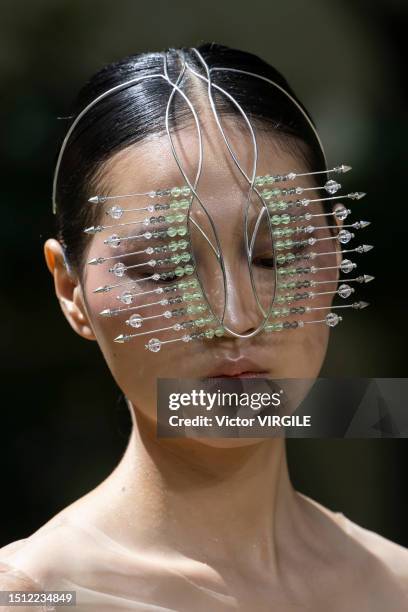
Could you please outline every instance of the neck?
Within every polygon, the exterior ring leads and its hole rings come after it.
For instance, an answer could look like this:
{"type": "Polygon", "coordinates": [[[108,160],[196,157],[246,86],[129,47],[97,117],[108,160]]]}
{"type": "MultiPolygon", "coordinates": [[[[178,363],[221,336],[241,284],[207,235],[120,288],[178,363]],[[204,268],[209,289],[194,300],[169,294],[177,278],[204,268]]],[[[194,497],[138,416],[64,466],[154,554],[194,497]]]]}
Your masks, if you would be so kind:
{"type": "Polygon", "coordinates": [[[119,505],[116,514],[120,519],[122,537],[132,540],[135,545],[179,553],[210,564],[215,560],[228,562],[245,552],[245,562],[249,564],[261,563],[270,567],[276,564],[277,540],[290,532],[295,521],[296,497],[288,476],[284,440],[276,438],[238,446],[223,448],[211,446],[196,439],[165,439],[156,437],[155,425],[133,408],[133,429],[126,452],[109,480],[120,495],[115,496],[119,505]]]}

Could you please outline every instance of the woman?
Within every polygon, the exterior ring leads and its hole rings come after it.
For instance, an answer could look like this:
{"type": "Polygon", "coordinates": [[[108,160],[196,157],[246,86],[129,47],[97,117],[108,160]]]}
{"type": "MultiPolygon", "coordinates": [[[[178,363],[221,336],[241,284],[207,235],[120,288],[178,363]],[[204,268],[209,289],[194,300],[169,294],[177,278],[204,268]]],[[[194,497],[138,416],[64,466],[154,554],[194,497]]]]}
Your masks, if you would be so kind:
{"type": "MultiPolygon", "coordinates": [[[[197,49],[131,56],[105,67],[85,85],[77,100],[73,117],[103,93],[132,79],[143,78],[137,85],[121,88],[91,107],[74,129],[60,162],[55,199],[59,238],[46,240],[45,255],[60,305],[70,325],[81,337],[97,341],[114,377],[126,397],[134,425],[125,454],[113,473],[95,489],[59,513],[30,537],[2,548],[2,590],[74,590],[79,610],[177,610],[190,611],[213,610],[319,610],[398,611],[408,609],[408,564],[405,550],[296,492],[289,481],[283,438],[161,438],[156,435],[156,382],[158,378],[210,378],[214,377],[317,378],[325,356],[329,327],[323,324],[305,325],[275,333],[252,333],[260,326],[256,295],[248,271],[242,217],[254,155],[253,139],[245,115],[256,132],[257,176],[305,173],[302,183],[312,198],[321,199],[318,177],[310,173],[325,169],[324,155],[313,126],[282,76],[258,57],[217,45],[203,45],[197,49]],[[205,295],[204,304],[219,315],[225,305],[224,285],[229,289],[223,327],[235,331],[192,341],[150,345],[140,333],[141,321],[125,329],[136,334],[123,343],[123,316],[99,316],[124,304],[145,308],[143,317],[156,317],[157,310],[145,299],[107,290],[113,280],[108,266],[86,264],[125,261],[129,268],[114,282],[140,284],[147,293],[156,287],[143,266],[152,238],[129,240],[130,231],[112,246],[104,233],[82,230],[111,222],[108,206],[90,205],[87,201],[97,195],[145,193],[186,183],[193,187],[201,151],[205,151],[198,194],[206,209],[197,207],[194,219],[223,254],[223,266],[219,266],[202,233],[195,232],[194,258],[205,295]],[[213,114],[209,97],[206,66],[234,69],[217,75],[213,82],[233,96],[235,103],[219,89],[213,93],[218,115],[213,114]],[[201,150],[197,143],[197,117],[201,127],[201,150]],[[168,105],[170,91],[177,91],[172,104],[168,105]],[[164,73],[168,80],[148,77],[164,73]],[[168,132],[163,120],[169,110],[168,132]],[[247,73],[261,75],[273,85],[247,73]],[[185,62],[192,68],[184,74],[185,62]]],[[[337,281],[341,256],[333,227],[341,228],[342,219],[331,215],[333,202],[315,204],[312,213],[322,215],[315,251],[320,253],[319,266],[327,269],[315,278],[337,281]]],[[[275,252],[262,226],[252,254],[253,277],[259,301],[267,311],[275,252]]],[[[148,202],[141,196],[130,201],[136,210],[133,223],[143,223],[148,202]]],[[[333,292],[325,292],[314,299],[315,308],[330,309],[333,292]]],[[[158,316],[148,330],[166,327],[158,316]]],[[[162,333],[162,340],[175,340],[173,330],[162,333]]],[[[323,319],[309,314],[309,320],[323,319]]]]}

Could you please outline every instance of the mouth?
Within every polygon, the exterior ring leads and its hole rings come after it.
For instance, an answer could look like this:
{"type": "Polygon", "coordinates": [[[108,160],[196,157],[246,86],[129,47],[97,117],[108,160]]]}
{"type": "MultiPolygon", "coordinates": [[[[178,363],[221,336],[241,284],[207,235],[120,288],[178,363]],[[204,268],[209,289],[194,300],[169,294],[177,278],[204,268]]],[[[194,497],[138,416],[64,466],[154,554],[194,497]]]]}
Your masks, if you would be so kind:
{"type": "Polygon", "coordinates": [[[258,372],[246,371],[241,373],[228,375],[229,374],[220,374],[208,377],[209,378],[263,378],[267,377],[268,373],[269,372],[258,372]]]}
{"type": "Polygon", "coordinates": [[[222,360],[215,369],[208,373],[205,377],[210,379],[215,378],[266,378],[270,376],[269,372],[259,366],[253,361],[246,358],[240,358],[236,360],[222,360]]]}

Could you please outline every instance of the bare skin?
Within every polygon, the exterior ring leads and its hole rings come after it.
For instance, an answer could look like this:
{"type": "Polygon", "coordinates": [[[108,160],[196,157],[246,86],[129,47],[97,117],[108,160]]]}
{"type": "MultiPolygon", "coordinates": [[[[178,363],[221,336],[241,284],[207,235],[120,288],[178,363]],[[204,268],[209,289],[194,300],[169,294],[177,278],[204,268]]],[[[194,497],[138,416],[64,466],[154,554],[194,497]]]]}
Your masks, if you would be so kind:
{"type": "MultiPolygon", "coordinates": [[[[103,269],[88,267],[82,280],[65,269],[60,243],[50,238],[45,245],[46,262],[54,278],[56,293],[68,322],[79,335],[98,342],[115,379],[127,397],[133,420],[133,431],[122,461],[103,483],[50,520],[33,538],[6,546],[0,554],[4,567],[4,585],[13,584],[6,568],[16,568],[39,585],[57,589],[64,577],[94,593],[97,602],[91,610],[136,610],[221,611],[225,610],[294,612],[298,610],[380,612],[401,611],[408,607],[408,551],[351,523],[342,515],[333,513],[295,491],[289,480],[283,439],[165,439],[156,437],[154,416],[156,379],[161,376],[191,378],[208,375],[218,366],[245,356],[269,377],[317,377],[327,348],[328,327],[312,324],[300,330],[256,336],[249,340],[224,338],[207,342],[177,343],[156,355],[145,351],[143,340],[118,346],[111,339],[123,331],[123,321],[98,317],[99,310],[117,304],[112,297],[102,299],[91,290],[112,280],[103,269]]],[[[203,137],[209,161],[203,181],[208,204],[222,235],[228,281],[236,287],[230,306],[227,322],[243,333],[258,325],[240,255],[243,246],[232,229],[239,225],[242,210],[236,204],[243,191],[235,170],[224,154],[216,133],[208,127],[203,137]]],[[[161,138],[117,155],[110,161],[107,176],[111,193],[127,193],[178,184],[180,179],[168,149],[161,138]]],[[[302,169],[303,165],[299,155],[264,136],[257,174],[302,169]]],[[[177,134],[178,149],[186,168],[193,174],[194,137],[188,129],[177,134]]],[[[233,144],[248,168],[251,151],[239,131],[231,130],[233,144]]],[[[97,237],[90,239],[87,259],[105,254],[97,237]]],[[[206,279],[208,292],[216,302],[219,298],[216,273],[206,279]]],[[[334,265],[339,256],[320,257],[319,265],[334,265]]],[[[314,304],[329,305],[332,296],[320,296],[314,304]]],[[[324,250],[336,250],[335,240],[325,242],[324,250]]],[[[318,235],[330,235],[327,228],[318,235]]],[[[261,267],[256,274],[267,274],[261,267]]]]}

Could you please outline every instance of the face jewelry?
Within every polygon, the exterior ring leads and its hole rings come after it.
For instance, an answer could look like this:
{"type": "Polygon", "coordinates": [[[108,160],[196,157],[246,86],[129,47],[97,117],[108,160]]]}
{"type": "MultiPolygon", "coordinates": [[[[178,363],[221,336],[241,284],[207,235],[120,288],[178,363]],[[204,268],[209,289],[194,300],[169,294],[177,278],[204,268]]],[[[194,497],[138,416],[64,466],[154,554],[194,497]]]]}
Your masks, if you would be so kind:
{"type": "Polygon", "coordinates": [[[227,71],[245,74],[264,81],[283,92],[303,115],[313,132],[325,159],[323,147],[314,125],[295,99],[277,84],[263,76],[231,68],[209,68],[200,53],[193,49],[203,68],[203,75],[182,58],[182,68],[175,83],[169,78],[165,56],[163,73],[133,79],[110,89],[96,98],[78,114],[65,137],[58,158],[53,180],[53,213],[57,207],[56,195],[59,167],[70,136],[81,119],[94,105],[114,92],[147,79],[164,79],[171,88],[164,120],[167,136],[182,178],[181,185],[125,194],[95,195],[89,198],[89,205],[101,207],[101,223],[84,229],[86,234],[93,235],[109,248],[109,253],[91,259],[87,265],[105,267],[112,276],[112,282],[94,289],[94,294],[109,295],[110,304],[99,311],[101,317],[119,317],[127,328],[113,340],[121,344],[143,337],[146,349],[156,352],[168,344],[218,338],[224,336],[248,338],[263,332],[276,332],[321,323],[334,328],[343,318],[334,310],[349,308],[360,310],[368,306],[367,302],[359,301],[331,306],[310,306],[307,301],[323,295],[340,296],[344,301],[355,293],[355,286],[373,280],[374,276],[353,273],[358,264],[344,257],[338,265],[319,265],[319,256],[337,255],[336,242],[342,255],[366,253],[374,247],[366,244],[344,249],[355,236],[355,232],[369,225],[368,221],[345,222],[340,228],[334,221],[346,221],[351,211],[341,200],[358,201],[366,194],[359,192],[338,195],[341,186],[335,178],[349,171],[351,166],[343,165],[312,172],[288,172],[284,174],[257,175],[258,148],[254,129],[247,115],[235,99],[211,79],[215,72],[227,71]],[[216,226],[199,193],[199,184],[203,160],[202,136],[198,112],[182,88],[186,72],[206,84],[209,104],[218,129],[235,165],[248,186],[242,228],[250,281],[259,314],[259,323],[256,329],[246,334],[239,333],[225,324],[229,300],[224,259],[216,226]],[[172,101],[175,95],[181,96],[192,114],[198,137],[198,167],[193,181],[186,175],[175,149],[169,125],[169,114],[172,101]],[[253,164],[250,176],[243,170],[226,134],[213,97],[214,90],[228,99],[235,107],[249,130],[253,149],[253,164]],[[217,312],[207,292],[196,261],[192,232],[198,232],[214,254],[223,282],[223,305],[221,313],[217,312]],[[261,299],[254,272],[253,260],[257,236],[262,224],[267,226],[274,263],[271,273],[272,288],[266,307],[261,299]],[[210,237],[194,217],[195,207],[202,211],[211,228],[210,237]],[[311,188],[302,185],[303,177],[322,176],[321,184],[311,188]],[[332,212],[315,213],[317,203],[333,202],[332,212]],[[250,207],[256,201],[258,213],[251,233],[250,228],[250,207]],[[322,276],[332,269],[349,276],[340,280],[322,276]],[[329,249],[319,250],[319,244],[328,241],[329,249]],[[132,272],[144,273],[136,280],[131,278],[132,272]],[[326,228],[334,231],[328,237],[321,234],[326,228]],[[318,192],[319,197],[308,197],[308,191],[318,192]],[[126,258],[139,256],[138,264],[126,258]],[[144,315],[146,307],[155,314],[144,315]]]}

